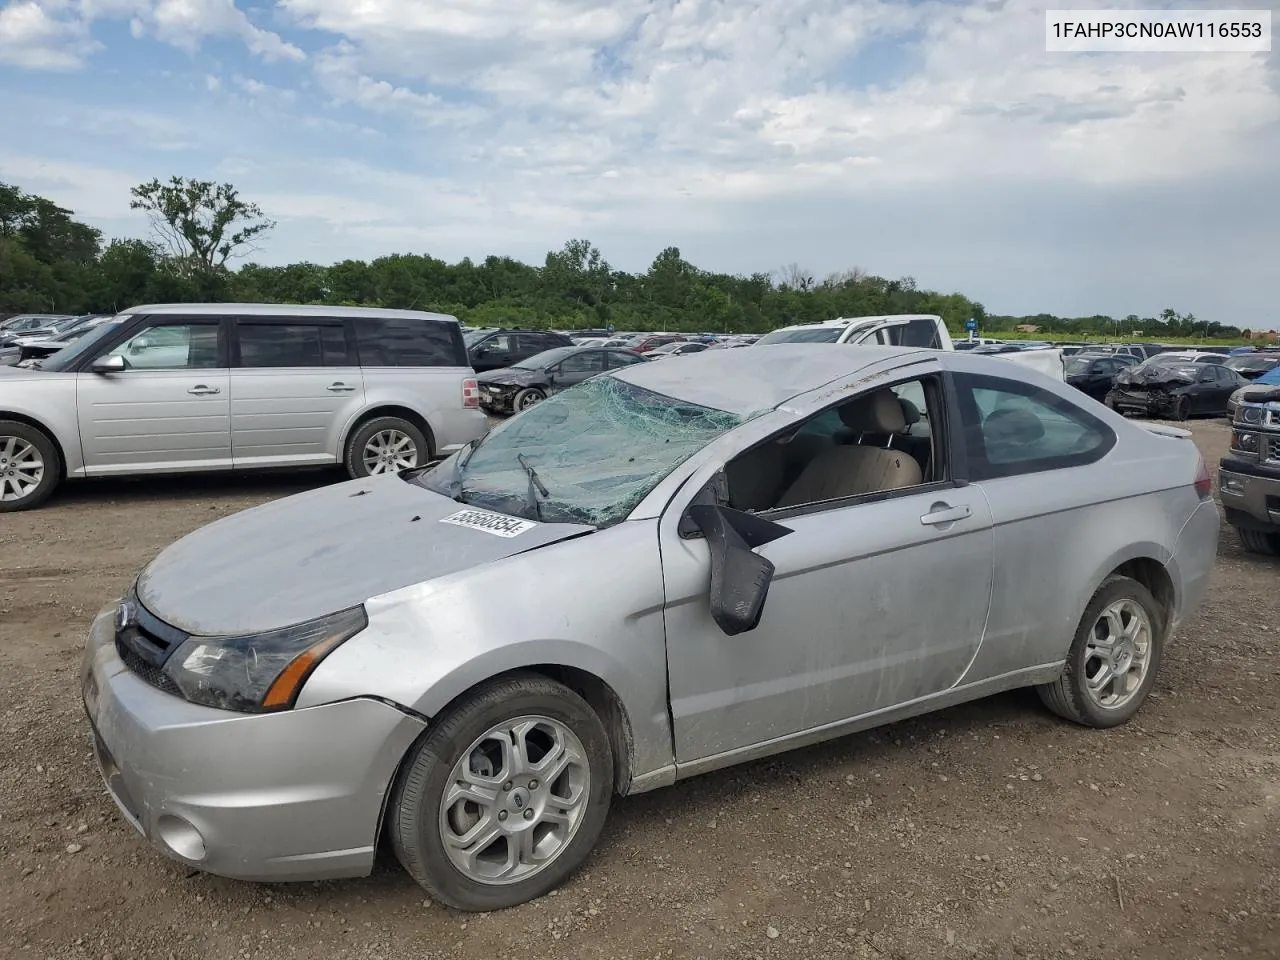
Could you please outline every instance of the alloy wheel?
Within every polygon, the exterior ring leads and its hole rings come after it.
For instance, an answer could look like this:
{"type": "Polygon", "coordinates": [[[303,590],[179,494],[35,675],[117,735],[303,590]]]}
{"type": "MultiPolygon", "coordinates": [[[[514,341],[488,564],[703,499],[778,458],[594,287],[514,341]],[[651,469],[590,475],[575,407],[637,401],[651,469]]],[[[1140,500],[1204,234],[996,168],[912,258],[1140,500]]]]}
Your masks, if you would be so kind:
{"type": "Polygon", "coordinates": [[[590,793],[590,769],[585,749],[577,736],[565,724],[545,716],[523,716],[491,727],[465,751],[452,770],[440,804],[439,827],[444,849],[452,865],[470,880],[487,884],[506,884],[522,881],[542,871],[568,847],[586,815],[590,793]]]}
{"type": "Polygon", "coordinates": [[[1117,709],[1130,701],[1142,686],[1149,667],[1153,632],[1150,617],[1142,605],[1131,599],[1121,599],[1104,608],[1092,629],[1085,650],[1085,690],[1096,705],[1108,709],[1117,709]]]}
{"type": "Polygon", "coordinates": [[[45,462],[38,449],[24,438],[12,436],[0,436],[0,501],[20,501],[33,494],[43,480],[45,472],[45,462]]]}
{"type": "Polygon", "coordinates": [[[418,465],[418,453],[417,446],[412,437],[397,429],[386,429],[372,435],[365,444],[362,460],[370,476],[413,468],[418,465]]]}

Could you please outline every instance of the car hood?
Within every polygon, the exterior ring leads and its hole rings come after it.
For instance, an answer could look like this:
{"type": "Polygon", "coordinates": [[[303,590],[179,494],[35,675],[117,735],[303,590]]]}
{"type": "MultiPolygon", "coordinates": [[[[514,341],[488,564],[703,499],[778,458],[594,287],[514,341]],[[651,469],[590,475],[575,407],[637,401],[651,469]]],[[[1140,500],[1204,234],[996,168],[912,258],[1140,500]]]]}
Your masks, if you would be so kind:
{"type": "Polygon", "coordinates": [[[541,371],[526,368],[512,367],[506,367],[478,374],[476,379],[479,383],[494,385],[526,385],[541,380],[543,376],[541,371]]]}
{"type": "Polygon", "coordinates": [[[1132,370],[1121,371],[1116,378],[1116,384],[1136,386],[1160,386],[1173,388],[1191,384],[1196,381],[1169,368],[1158,367],[1156,368],[1136,371],[1132,370]]]}
{"type": "Polygon", "coordinates": [[[594,531],[586,525],[538,523],[469,507],[393,475],[342,483],[275,501],[211,523],[167,547],[143,570],[137,585],[139,599],[157,618],[198,636],[256,633],[302,622],[360,604],[368,598],[594,531]]]}

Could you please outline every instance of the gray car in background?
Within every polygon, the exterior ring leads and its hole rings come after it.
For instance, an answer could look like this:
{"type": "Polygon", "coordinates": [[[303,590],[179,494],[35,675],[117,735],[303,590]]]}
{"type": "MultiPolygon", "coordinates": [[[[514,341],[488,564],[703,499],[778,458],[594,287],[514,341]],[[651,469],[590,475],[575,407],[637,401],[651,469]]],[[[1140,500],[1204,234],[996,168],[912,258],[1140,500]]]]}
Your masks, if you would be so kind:
{"type": "Polygon", "coordinates": [[[1033,686],[1053,712],[1088,727],[1109,728],[1132,718],[1150,691],[1169,639],[1203,597],[1221,524],[1206,466],[1185,431],[1132,424],[1057,380],[1000,359],[910,348],[780,345],[768,350],[707,351],[672,363],[641,363],[595,377],[529,408],[432,468],[347,482],[280,500],[213,523],[174,543],[147,566],[124,598],[94,619],[82,665],[83,695],[103,776],[124,817],[165,854],[209,873],[270,882],[367,874],[385,836],[408,872],[438,901],[466,911],[503,908],[549,892],[585,860],[614,797],[1018,687],[1033,686]]]}
{"type": "Polygon", "coordinates": [[[353,478],[420,466],[483,435],[486,425],[459,325],[454,317],[420,312],[315,306],[239,304],[182,304],[135,307],[100,325],[33,369],[0,366],[0,513],[41,504],[64,478],[72,478],[310,466],[341,464],[353,478]]]}

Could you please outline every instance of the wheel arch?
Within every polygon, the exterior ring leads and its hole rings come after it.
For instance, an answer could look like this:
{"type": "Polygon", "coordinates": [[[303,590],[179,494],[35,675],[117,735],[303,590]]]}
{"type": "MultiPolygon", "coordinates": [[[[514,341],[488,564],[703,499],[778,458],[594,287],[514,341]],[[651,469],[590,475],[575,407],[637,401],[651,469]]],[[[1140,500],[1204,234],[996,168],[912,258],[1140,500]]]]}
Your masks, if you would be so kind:
{"type": "Polygon", "coordinates": [[[365,410],[355,417],[343,433],[340,444],[341,458],[345,461],[351,439],[359,429],[373,420],[382,417],[398,417],[411,423],[422,432],[428,443],[428,459],[435,456],[437,449],[436,438],[427,418],[411,407],[393,403],[382,403],[365,410]]]}
{"type": "MultiPolygon", "coordinates": [[[[633,766],[634,738],[630,717],[622,699],[610,684],[593,672],[577,667],[554,663],[541,663],[507,669],[471,684],[451,697],[434,715],[439,716],[452,708],[455,703],[481,686],[500,680],[522,675],[538,675],[563,684],[583,698],[597,715],[606,729],[614,759],[614,779],[613,792],[617,795],[625,795],[631,783],[633,766]]],[[[379,846],[389,844],[387,821],[391,798],[397,783],[414,752],[414,746],[434,729],[432,719],[428,719],[425,728],[405,751],[385,789],[375,836],[379,846]]]]}
{"type": "Polygon", "coordinates": [[[1164,628],[1167,630],[1173,622],[1177,607],[1177,593],[1174,581],[1165,563],[1160,561],[1149,555],[1139,554],[1124,560],[1116,565],[1094,585],[1090,599],[1110,577],[1123,576],[1134,580],[1143,585],[1152,595],[1160,605],[1164,618],[1164,628]]]}
{"type": "Polygon", "coordinates": [[[65,447],[55,431],[45,423],[29,415],[0,408],[0,420],[8,420],[25,424],[40,431],[48,437],[55,447],[60,461],[60,480],[66,480],[68,473],[67,456],[65,447]]]}

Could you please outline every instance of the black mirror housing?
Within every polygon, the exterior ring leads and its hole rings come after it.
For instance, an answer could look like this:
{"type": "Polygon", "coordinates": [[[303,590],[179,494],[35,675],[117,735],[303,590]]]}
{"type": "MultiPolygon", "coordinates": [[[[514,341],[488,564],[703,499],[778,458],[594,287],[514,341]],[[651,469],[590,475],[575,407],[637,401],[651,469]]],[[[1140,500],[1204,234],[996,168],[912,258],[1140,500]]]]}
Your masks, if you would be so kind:
{"type": "Polygon", "coordinates": [[[687,509],[688,519],[703,533],[710,551],[711,569],[709,600],[711,617],[725,634],[731,636],[754,629],[759,623],[774,571],[773,562],[755,553],[755,549],[790,533],[792,529],[760,517],[717,504],[695,503],[687,509]]]}

